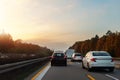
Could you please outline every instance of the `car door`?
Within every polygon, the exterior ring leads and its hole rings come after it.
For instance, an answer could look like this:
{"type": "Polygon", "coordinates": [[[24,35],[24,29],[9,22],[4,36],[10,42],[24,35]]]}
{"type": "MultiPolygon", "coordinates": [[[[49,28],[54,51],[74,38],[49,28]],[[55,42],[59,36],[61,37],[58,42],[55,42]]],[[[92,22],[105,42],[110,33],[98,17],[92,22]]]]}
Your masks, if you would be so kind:
{"type": "Polygon", "coordinates": [[[90,54],[92,53],[88,52],[85,57],[84,60],[84,65],[87,69],[88,66],[87,66],[90,60],[90,54]]]}
{"type": "Polygon", "coordinates": [[[87,55],[88,55],[87,53],[83,59],[84,68],[85,67],[87,67],[87,55]]]}

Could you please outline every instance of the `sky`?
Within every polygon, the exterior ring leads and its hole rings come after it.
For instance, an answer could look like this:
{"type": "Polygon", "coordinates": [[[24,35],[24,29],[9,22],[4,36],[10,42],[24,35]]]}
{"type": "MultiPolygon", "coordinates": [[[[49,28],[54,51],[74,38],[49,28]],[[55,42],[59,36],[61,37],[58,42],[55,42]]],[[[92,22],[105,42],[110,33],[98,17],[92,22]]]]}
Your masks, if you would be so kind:
{"type": "Polygon", "coordinates": [[[120,31],[120,0],[0,0],[0,33],[5,32],[11,34],[14,40],[21,39],[25,42],[36,44],[47,47],[53,50],[65,50],[75,43],[77,41],[82,41],[88,39],[95,36],[97,34],[100,36],[104,35],[108,30],[110,30],[114,32],[116,31],[120,31]]]}

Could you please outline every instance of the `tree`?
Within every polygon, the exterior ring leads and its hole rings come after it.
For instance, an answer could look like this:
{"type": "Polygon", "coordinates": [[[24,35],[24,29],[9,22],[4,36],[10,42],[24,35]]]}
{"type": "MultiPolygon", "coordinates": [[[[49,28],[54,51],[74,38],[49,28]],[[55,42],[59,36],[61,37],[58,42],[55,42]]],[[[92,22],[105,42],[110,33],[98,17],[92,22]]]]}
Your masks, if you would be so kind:
{"type": "Polygon", "coordinates": [[[106,34],[106,36],[108,36],[112,34],[112,31],[108,30],[106,34]]]}
{"type": "Polygon", "coordinates": [[[89,40],[81,41],[76,42],[73,46],[70,47],[73,49],[75,49],[75,51],[80,52],[84,54],[89,51],[96,50],[104,50],[110,53],[112,55],[110,56],[116,57],[120,57],[120,32],[118,32],[114,33],[109,30],[108,30],[105,36],[104,34],[100,39],[98,35],[97,35],[89,40]]]}
{"type": "Polygon", "coordinates": [[[9,49],[12,49],[10,48],[14,47],[14,42],[11,35],[9,34],[2,33],[4,34],[0,34],[0,52],[4,53],[8,53],[9,49]]]}

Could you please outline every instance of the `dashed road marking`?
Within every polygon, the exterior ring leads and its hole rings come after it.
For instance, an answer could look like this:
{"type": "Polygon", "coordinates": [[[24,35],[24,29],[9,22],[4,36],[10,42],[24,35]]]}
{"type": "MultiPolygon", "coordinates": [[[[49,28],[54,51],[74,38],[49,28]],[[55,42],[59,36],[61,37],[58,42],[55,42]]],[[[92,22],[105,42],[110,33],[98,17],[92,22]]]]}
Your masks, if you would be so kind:
{"type": "Polygon", "coordinates": [[[120,80],[120,79],[118,79],[110,75],[106,74],[104,75],[106,76],[113,79],[114,80],[120,80]]]}
{"type": "Polygon", "coordinates": [[[31,80],[41,80],[45,74],[49,69],[51,67],[50,64],[51,63],[48,64],[41,69],[31,80]]]}
{"type": "Polygon", "coordinates": [[[94,80],[96,79],[91,76],[91,75],[87,75],[87,76],[90,80],[94,80]]]}

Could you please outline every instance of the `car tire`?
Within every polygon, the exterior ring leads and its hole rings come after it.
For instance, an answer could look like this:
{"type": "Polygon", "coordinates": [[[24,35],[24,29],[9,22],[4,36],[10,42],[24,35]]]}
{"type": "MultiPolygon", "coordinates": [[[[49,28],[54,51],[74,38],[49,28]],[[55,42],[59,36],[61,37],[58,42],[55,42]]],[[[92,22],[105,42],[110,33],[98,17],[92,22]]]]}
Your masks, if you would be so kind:
{"type": "Polygon", "coordinates": [[[66,62],[64,65],[65,66],[67,66],[66,62]]]}
{"type": "Polygon", "coordinates": [[[52,64],[51,62],[51,66],[54,66],[53,62],[52,64]]]}
{"type": "Polygon", "coordinates": [[[85,69],[83,62],[82,63],[82,68],[85,69]]]}
{"type": "Polygon", "coordinates": [[[89,63],[87,63],[87,69],[90,73],[92,70],[93,69],[89,67],[89,63]]]}
{"type": "Polygon", "coordinates": [[[65,66],[67,66],[67,62],[65,60],[64,65],[65,66]]]}
{"type": "Polygon", "coordinates": [[[92,70],[91,68],[87,68],[90,73],[92,70]]]}

